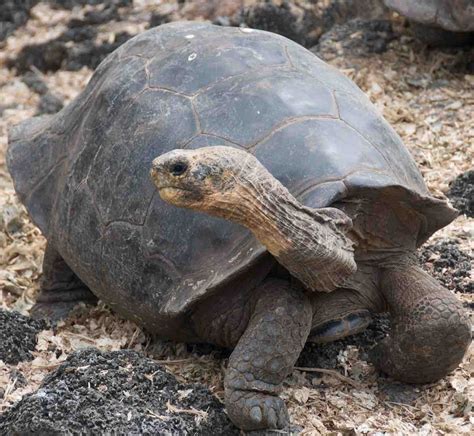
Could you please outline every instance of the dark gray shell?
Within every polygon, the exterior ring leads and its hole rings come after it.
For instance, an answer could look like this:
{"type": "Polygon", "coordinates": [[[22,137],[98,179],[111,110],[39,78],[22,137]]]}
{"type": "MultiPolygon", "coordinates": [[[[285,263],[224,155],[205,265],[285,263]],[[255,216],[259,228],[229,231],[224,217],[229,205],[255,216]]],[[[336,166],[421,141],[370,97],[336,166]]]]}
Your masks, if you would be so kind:
{"type": "Polygon", "coordinates": [[[385,0],[386,5],[413,21],[455,32],[463,32],[474,31],[474,0],[385,0]]]}
{"type": "Polygon", "coordinates": [[[371,202],[383,196],[411,210],[421,223],[412,239],[421,242],[456,216],[446,203],[430,197],[419,172],[400,139],[377,112],[365,96],[350,80],[297,44],[271,33],[193,23],[173,23],[149,30],[124,44],[100,65],[87,87],[73,103],[53,117],[34,119],[20,125],[11,133],[8,163],[18,193],[34,220],[71,267],[95,293],[119,311],[146,324],[149,329],[159,332],[195,301],[244,271],[266,252],[246,229],[232,223],[166,204],[159,198],[149,177],[151,162],[156,156],[176,148],[192,148],[220,144],[244,148],[256,154],[265,166],[300,199],[310,206],[317,207],[361,197],[371,202]]]}

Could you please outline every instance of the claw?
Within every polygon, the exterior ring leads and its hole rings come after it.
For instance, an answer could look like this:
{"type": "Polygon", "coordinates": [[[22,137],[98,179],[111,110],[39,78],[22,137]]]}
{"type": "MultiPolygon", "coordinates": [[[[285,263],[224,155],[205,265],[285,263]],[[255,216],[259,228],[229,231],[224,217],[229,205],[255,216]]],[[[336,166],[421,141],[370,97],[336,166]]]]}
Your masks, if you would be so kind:
{"type": "Polygon", "coordinates": [[[262,414],[260,408],[261,407],[256,406],[252,408],[250,412],[250,416],[252,420],[253,421],[258,425],[261,423],[262,419],[262,414]]]}
{"type": "Polygon", "coordinates": [[[229,416],[236,425],[244,430],[277,429],[287,428],[289,422],[289,416],[285,404],[282,399],[277,396],[251,391],[243,391],[235,390],[226,394],[229,400],[226,404],[229,416]]]}

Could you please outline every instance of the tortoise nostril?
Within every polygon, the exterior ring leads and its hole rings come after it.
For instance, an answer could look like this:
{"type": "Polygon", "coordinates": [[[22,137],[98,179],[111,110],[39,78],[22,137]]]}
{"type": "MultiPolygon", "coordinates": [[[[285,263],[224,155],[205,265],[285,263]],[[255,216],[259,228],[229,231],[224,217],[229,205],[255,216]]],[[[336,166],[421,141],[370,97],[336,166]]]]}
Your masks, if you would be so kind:
{"type": "Polygon", "coordinates": [[[171,165],[170,171],[172,175],[177,176],[181,175],[185,173],[188,167],[186,163],[182,162],[175,162],[175,163],[171,165]]]}
{"type": "Polygon", "coordinates": [[[153,170],[157,170],[161,168],[162,167],[162,163],[159,157],[156,157],[152,162],[152,168],[153,170]]]}

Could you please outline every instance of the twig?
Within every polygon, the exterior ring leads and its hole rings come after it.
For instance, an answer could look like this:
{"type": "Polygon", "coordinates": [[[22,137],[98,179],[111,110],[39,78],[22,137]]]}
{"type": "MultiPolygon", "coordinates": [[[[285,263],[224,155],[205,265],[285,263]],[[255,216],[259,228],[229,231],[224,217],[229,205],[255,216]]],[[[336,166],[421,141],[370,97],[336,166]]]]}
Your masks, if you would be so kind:
{"type": "Polygon", "coordinates": [[[170,417],[169,416],[159,415],[153,412],[152,410],[148,409],[147,408],[148,415],[155,418],[159,419],[163,421],[165,421],[169,420],[170,417]]]}
{"type": "Polygon", "coordinates": [[[413,407],[411,406],[403,403],[399,403],[390,401],[386,401],[385,404],[389,407],[393,409],[395,408],[395,405],[400,407],[408,413],[411,417],[415,417],[416,416],[410,409],[409,411],[409,407],[413,407]]]}
{"type": "Polygon", "coordinates": [[[345,376],[334,370],[321,368],[296,367],[293,368],[300,371],[309,372],[314,372],[326,374],[330,375],[356,388],[361,389],[362,385],[355,381],[345,376]]]}
{"type": "Polygon", "coordinates": [[[130,340],[128,343],[127,348],[130,348],[136,338],[141,330],[138,326],[134,331],[130,340]]]}
{"type": "MultiPolygon", "coordinates": [[[[395,405],[402,406],[416,410],[421,411],[423,410],[419,408],[411,405],[409,404],[399,402],[391,401],[384,401],[387,403],[395,405]]],[[[443,405],[446,403],[437,403],[443,405]]]]}
{"type": "Polygon", "coordinates": [[[9,394],[13,391],[18,379],[19,378],[15,378],[13,381],[8,384],[5,390],[4,395],[3,395],[5,399],[7,398],[9,394]]]}
{"type": "Polygon", "coordinates": [[[189,414],[197,416],[201,418],[207,419],[208,415],[208,412],[202,410],[198,410],[193,407],[189,409],[182,409],[171,404],[169,400],[168,400],[166,404],[167,408],[170,413],[182,413],[189,414]]]}

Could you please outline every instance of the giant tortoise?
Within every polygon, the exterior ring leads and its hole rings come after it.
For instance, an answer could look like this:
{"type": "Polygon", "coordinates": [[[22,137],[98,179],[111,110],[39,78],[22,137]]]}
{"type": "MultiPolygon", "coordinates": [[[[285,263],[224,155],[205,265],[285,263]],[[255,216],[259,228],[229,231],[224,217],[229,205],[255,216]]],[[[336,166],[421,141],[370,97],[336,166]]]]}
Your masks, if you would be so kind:
{"type": "Polygon", "coordinates": [[[96,296],[124,316],[130,318],[158,337],[182,341],[201,341],[233,348],[225,378],[226,407],[231,418],[241,429],[284,428],[288,423],[287,410],[277,394],[307,340],[327,342],[365,329],[374,312],[391,311],[392,331],[372,353],[376,367],[398,379],[410,382],[432,382],[457,367],[470,341],[470,326],[459,301],[418,266],[414,254],[417,247],[457,216],[455,210],[429,193],[408,150],[358,87],[342,74],[294,42],[272,33],[247,29],[219,27],[204,23],[171,23],[150,30],[128,41],[102,62],[84,91],[57,115],[28,120],[11,130],[7,160],[17,193],[47,239],[42,290],[34,311],[53,316],[66,311],[74,302],[96,296]]]}
{"type": "Polygon", "coordinates": [[[437,46],[448,45],[456,45],[474,42],[474,0],[385,0],[385,4],[410,20],[414,32],[417,37],[428,44],[437,46]]]}

